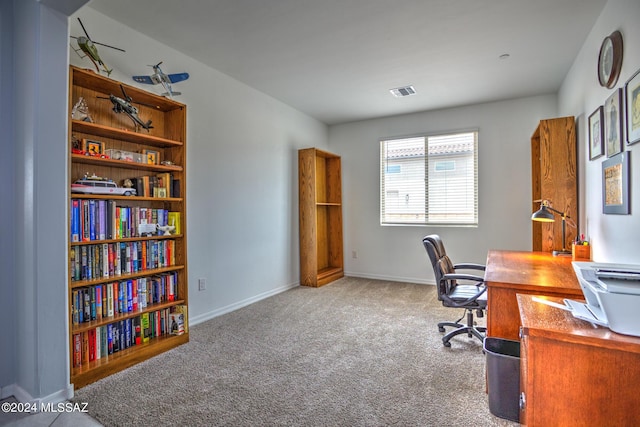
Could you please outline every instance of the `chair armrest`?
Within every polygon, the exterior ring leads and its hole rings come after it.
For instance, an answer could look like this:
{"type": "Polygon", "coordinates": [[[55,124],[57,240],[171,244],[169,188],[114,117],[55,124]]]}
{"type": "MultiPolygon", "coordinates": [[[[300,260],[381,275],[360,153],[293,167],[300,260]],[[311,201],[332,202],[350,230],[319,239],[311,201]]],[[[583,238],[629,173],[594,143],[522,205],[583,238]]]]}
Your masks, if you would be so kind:
{"type": "Polygon", "coordinates": [[[474,263],[462,263],[460,264],[454,264],[453,268],[457,270],[460,269],[467,269],[480,270],[485,271],[487,266],[483,265],[474,263]]]}

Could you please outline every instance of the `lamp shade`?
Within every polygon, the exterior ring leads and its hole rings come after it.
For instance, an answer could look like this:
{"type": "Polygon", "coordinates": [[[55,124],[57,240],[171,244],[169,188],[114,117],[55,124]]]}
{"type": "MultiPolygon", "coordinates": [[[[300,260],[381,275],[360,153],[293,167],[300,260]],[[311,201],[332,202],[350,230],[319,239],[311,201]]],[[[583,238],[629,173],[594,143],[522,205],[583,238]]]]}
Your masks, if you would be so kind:
{"type": "Polygon", "coordinates": [[[542,205],[540,209],[532,214],[531,218],[533,221],[544,222],[554,222],[554,217],[553,213],[548,210],[546,206],[542,205]]]}

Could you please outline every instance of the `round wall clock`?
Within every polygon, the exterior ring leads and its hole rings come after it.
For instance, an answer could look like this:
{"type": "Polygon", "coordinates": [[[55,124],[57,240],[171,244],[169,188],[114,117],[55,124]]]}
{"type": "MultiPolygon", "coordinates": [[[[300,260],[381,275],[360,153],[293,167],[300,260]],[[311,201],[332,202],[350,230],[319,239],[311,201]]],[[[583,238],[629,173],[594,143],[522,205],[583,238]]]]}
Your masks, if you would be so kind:
{"type": "Polygon", "coordinates": [[[622,65],[623,53],[623,39],[620,31],[614,31],[611,35],[607,36],[603,41],[600,49],[598,63],[598,77],[600,85],[604,87],[610,88],[614,87],[618,79],[622,65]]]}

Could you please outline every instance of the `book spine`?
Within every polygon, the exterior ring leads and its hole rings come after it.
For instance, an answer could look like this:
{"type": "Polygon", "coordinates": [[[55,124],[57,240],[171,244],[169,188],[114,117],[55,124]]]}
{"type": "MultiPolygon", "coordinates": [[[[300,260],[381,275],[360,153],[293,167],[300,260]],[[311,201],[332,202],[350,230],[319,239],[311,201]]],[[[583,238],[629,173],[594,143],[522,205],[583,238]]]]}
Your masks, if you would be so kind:
{"type": "Polygon", "coordinates": [[[101,331],[102,327],[96,327],[95,332],[95,359],[97,360],[101,358],[101,342],[102,344],[101,337],[101,331]]]}
{"type": "Polygon", "coordinates": [[[108,317],[112,317],[114,316],[113,303],[113,283],[109,283],[106,287],[107,293],[107,315],[108,317]]]}
{"type": "Polygon", "coordinates": [[[103,299],[102,298],[102,286],[98,285],[94,287],[95,291],[95,304],[96,316],[96,320],[101,320],[102,318],[102,313],[103,309],[102,304],[103,299]]]}
{"type": "Polygon", "coordinates": [[[71,208],[71,242],[80,242],[80,200],[76,199],[72,199],[71,208]]]}
{"type": "Polygon", "coordinates": [[[98,240],[105,240],[107,235],[107,222],[106,201],[104,200],[98,200],[98,219],[99,219],[98,223],[99,227],[98,240]]]}
{"type": "Polygon", "coordinates": [[[82,216],[81,221],[81,225],[82,241],[90,241],[90,230],[89,223],[90,225],[89,216],[89,200],[81,200],[81,211],[82,216]]]}
{"type": "Polygon", "coordinates": [[[80,367],[82,364],[82,337],[80,333],[76,334],[74,334],[73,339],[74,344],[73,347],[74,348],[73,355],[73,367],[80,367]]]}
{"type": "Polygon", "coordinates": [[[94,199],[90,199],[92,200],[89,200],[89,240],[91,241],[96,240],[96,204],[94,199]]]}

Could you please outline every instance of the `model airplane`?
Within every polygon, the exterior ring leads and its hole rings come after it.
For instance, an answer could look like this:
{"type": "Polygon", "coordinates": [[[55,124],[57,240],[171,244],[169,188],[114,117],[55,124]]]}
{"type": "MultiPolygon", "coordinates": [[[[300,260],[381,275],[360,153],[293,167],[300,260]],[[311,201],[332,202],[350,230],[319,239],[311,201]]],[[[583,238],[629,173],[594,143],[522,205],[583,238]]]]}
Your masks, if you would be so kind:
{"type": "Polygon", "coordinates": [[[162,61],[155,65],[149,65],[154,69],[154,74],[150,75],[133,76],[134,80],[139,83],[150,84],[162,84],[166,92],[161,95],[171,98],[181,94],[181,92],[172,91],[171,83],[175,83],[189,79],[189,73],[165,74],[160,67],[162,61]]]}
{"type": "Polygon", "coordinates": [[[108,99],[112,102],[113,106],[113,111],[116,113],[124,113],[128,115],[132,120],[136,126],[140,126],[148,131],[153,128],[151,119],[145,122],[138,116],[138,108],[132,105],[133,99],[126,94],[124,87],[120,85],[124,98],[118,97],[112,94],[110,94],[109,98],[103,97],[98,97],[104,99],[108,99]]]}
{"type": "Polygon", "coordinates": [[[113,70],[108,68],[99,55],[96,45],[100,45],[124,52],[124,50],[119,48],[97,42],[92,41],[79,17],[78,20],[86,36],[78,36],[80,37],[70,36],[76,39],[79,47],[79,49],[71,48],[82,58],[89,57],[95,67],[97,72],[100,72],[99,66],[102,66],[103,71],[109,76],[113,70]],[[85,55],[83,56],[77,51],[82,51],[85,55]]]}

